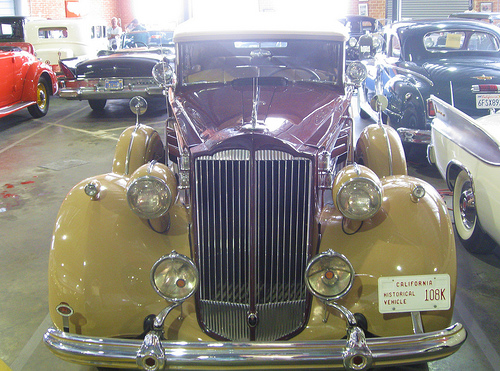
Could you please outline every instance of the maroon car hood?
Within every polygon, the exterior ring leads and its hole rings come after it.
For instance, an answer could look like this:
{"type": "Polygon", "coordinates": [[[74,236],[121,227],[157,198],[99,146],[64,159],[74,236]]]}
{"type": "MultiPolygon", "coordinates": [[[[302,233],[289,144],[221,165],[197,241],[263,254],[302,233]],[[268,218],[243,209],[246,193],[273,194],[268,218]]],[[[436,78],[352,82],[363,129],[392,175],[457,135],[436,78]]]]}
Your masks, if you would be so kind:
{"type": "Polygon", "coordinates": [[[229,138],[245,135],[259,134],[276,138],[287,143],[299,152],[303,146],[314,147],[322,145],[335,130],[332,126],[338,125],[349,104],[347,97],[337,88],[317,83],[289,83],[285,81],[280,84],[261,84],[257,108],[257,126],[264,130],[250,130],[255,93],[255,88],[251,83],[235,84],[205,84],[179,88],[176,92],[172,104],[179,123],[182,137],[188,147],[203,146],[197,150],[209,151],[218,144],[229,138]]]}

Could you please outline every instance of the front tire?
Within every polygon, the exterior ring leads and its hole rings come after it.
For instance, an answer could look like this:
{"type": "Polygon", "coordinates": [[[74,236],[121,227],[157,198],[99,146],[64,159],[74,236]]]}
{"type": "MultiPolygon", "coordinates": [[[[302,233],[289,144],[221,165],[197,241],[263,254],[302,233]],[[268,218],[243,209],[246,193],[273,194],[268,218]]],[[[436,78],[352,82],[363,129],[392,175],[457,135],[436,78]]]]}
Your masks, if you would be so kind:
{"type": "Polygon", "coordinates": [[[481,228],[477,215],[474,191],[472,186],[472,182],[466,171],[461,171],[456,179],[453,192],[453,214],[455,223],[455,227],[459,238],[463,246],[471,253],[484,254],[491,252],[495,247],[495,243],[481,228]]]}
{"type": "Polygon", "coordinates": [[[45,78],[41,77],[38,82],[37,86],[36,95],[36,103],[28,107],[28,110],[32,117],[39,118],[44,116],[48,113],[50,99],[49,98],[50,94],[49,93],[49,84],[45,78]]]}
{"type": "Polygon", "coordinates": [[[88,99],[89,106],[90,106],[92,110],[100,111],[104,110],[107,100],[105,99],[90,99],[89,101],[88,99]]]}

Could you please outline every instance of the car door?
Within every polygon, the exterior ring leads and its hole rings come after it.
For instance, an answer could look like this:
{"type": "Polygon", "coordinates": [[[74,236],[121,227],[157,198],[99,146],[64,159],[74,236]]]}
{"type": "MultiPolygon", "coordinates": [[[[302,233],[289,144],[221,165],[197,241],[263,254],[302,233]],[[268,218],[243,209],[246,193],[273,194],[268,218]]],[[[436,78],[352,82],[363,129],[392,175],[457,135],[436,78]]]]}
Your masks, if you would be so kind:
{"type": "Polygon", "coordinates": [[[0,108],[3,107],[8,106],[14,103],[16,96],[15,92],[16,88],[15,83],[15,74],[16,60],[15,53],[7,51],[8,52],[0,52],[0,69],[1,73],[0,84],[0,108]]]}

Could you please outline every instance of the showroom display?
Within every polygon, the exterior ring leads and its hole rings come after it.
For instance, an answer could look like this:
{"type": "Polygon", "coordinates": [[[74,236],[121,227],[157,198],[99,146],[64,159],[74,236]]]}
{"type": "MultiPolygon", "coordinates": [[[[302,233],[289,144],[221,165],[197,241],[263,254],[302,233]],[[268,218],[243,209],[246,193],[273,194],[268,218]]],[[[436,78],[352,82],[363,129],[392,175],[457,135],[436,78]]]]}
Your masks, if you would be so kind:
{"type": "Polygon", "coordinates": [[[395,23],[384,28],[383,37],[386,43],[378,54],[373,58],[365,61],[369,75],[360,90],[360,113],[362,117],[375,116],[369,104],[372,97],[376,94],[386,95],[389,103],[383,114],[390,125],[398,130],[403,142],[426,144],[430,144],[430,127],[433,111],[430,99],[431,94],[453,105],[469,115],[476,117],[490,113],[483,101],[476,101],[476,94],[480,92],[471,88],[476,85],[500,84],[500,29],[485,23],[455,19],[444,19],[440,20],[404,21],[395,23]]]}
{"type": "Polygon", "coordinates": [[[46,115],[49,108],[50,96],[57,93],[58,89],[56,77],[50,66],[37,59],[34,55],[33,46],[25,41],[20,35],[22,19],[7,19],[0,17],[0,69],[1,73],[0,86],[0,118],[26,108],[35,119],[46,115]]]}
{"type": "Polygon", "coordinates": [[[166,57],[171,61],[174,57],[174,50],[172,40],[172,31],[145,31],[125,33],[121,36],[118,50],[101,50],[95,58],[76,58],[59,61],[64,77],[60,79],[61,88],[59,94],[61,98],[72,100],[87,100],[91,108],[95,110],[103,110],[108,99],[130,99],[135,96],[141,96],[145,98],[162,97],[163,90],[153,78],[151,72],[154,65],[166,57]]]}
{"type": "MultiPolygon", "coordinates": [[[[345,70],[344,47],[348,36],[340,23],[278,17],[274,14],[261,14],[258,18],[189,20],[178,27],[174,35],[177,54],[174,74],[168,61],[159,62],[151,72],[166,89],[173,116],[167,122],[166,139],[152,128],[138,123],[125,130],[117,143],[111,172],[82,180],[68,194],[59,211],[50,250],[49,275],[49,308],[53,326],[46,331],[44,341],[57,356],[69,361],[96,366],[146,369],[319,368],[362,370],[378,366],[432,361],[455,353],[465,341],[466,331],[460,323],[451,323],[457,278],[455,242],[448,210],[438,192],[425,181],[407,175],[403,146],[395,130],[379,122],[366,128],[354,148],[351,97],[367,73],[362,63],[354,62],[345,70]]],[[[133,98],[130,106],[138,115],[146,109],[145,99],[133,98]]]]}
{"type": "Polygon", "coordinates": [[[492,251],[500,241],[499,217],[497,212],[500,208],[498,197],[500,180],[498,177],[500,162],[500,114],[494,114],[474,119],[436,97],[432,97],[436,110],[436,116],[432,123],[432,139],[428,152],[428,157],[431,163],[436,165],[453,194],[453,208],[456,231],[463,246],[473,253],[487,253],[492,251]]]}

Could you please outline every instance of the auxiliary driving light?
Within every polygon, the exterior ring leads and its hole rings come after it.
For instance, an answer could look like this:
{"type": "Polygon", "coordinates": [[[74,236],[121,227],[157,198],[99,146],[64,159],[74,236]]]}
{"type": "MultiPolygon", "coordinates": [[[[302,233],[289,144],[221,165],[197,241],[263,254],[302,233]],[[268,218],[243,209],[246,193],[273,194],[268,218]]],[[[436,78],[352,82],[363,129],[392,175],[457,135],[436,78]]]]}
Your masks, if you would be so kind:
{"type": "Polygon", "coordinates": [[[305,275],[307,286],[311,293],[320,299],[329,300],[337,299],[347,294],[351,287],[354,279],[354,270],[351,264],[344,255],[335,252],[331,249],[314,257],[308,264],[305,275]]]}
{"type": "Polygon", "coordinates": [[[174,251],[172,251],[169,255],[165,255],[154,264],[151,271],[151,282],[154,288],[159,295],[168,301],[177,302],[182,301],[190,297],[197,289],[199,282],[199,278],[198,271],[192,260],[185,256],[174,251]]]}

